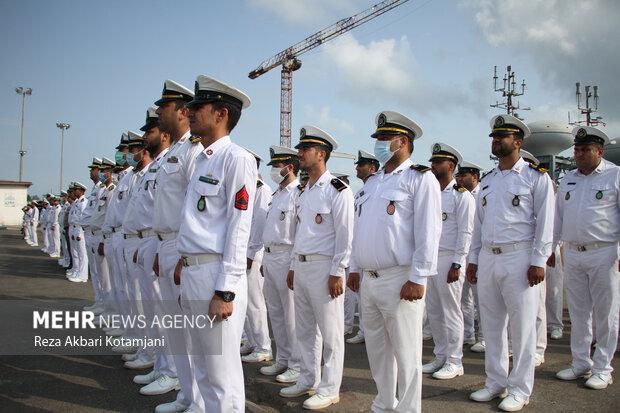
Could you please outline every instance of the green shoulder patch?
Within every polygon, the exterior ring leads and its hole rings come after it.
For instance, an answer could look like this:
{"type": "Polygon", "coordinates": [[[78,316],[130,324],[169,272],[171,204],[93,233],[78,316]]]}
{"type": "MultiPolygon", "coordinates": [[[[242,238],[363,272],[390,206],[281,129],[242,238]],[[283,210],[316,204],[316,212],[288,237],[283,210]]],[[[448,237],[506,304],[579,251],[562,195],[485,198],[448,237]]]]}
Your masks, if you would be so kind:
{"type": "Polygon", "coordinates": [[[545,173],[548,172],[548,169],[540,166],[541,165],[535,165],[530,163],[529,166],[531,168],[541,173],[545,173]]]}
{"type": "Polygon", "coordinates": [[[115,186],[116,185],[112,184],[108,187],[109,191],[110,191],[114,190],[115,186]]]}
{"type": "Polygon", "coordinates": [[[466,188],[457,184],[453,185],[453,188],[460,193],[462,193],[466,191],[466,188]]]}
{"type": "Polygon", "coordinates": [[[305,188],[305,186],[301,184],[300,183],[297,187],[298,190],[302,193],[304,192],[305,188]]]}
{"type": "Polygon", "coordinates": [[[189,139],[192,144],[197,144],[195,143],[201,142],[201,138],[197,136],[190,136],[190,138],[189,139]]]}
{"type": "Polygon", "coordinates": [[[346,188],[348,187],[344,182],[337,178],[333,178],[330,182],[331,182],[332,186],[334,186],[338,192],[340,192],[346,188]]]}
{"type": "Polygon", "coordinates": [[[431,170],[431,168],[427,166],[418,164],[414,164],[410,166],[410,169],[415,170],[422,173],[427,172],[431,170]]]}

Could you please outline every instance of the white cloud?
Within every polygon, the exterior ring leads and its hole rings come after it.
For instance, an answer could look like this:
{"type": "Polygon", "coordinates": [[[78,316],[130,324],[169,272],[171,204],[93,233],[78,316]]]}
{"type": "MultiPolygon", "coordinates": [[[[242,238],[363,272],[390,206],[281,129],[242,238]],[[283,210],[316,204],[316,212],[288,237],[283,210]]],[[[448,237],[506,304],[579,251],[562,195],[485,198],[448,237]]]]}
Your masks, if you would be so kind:
{"type": "MultiPolygon", "coordinates": [[[[620,71],[620,55],[617,51],[617,45],[620,40],[620,30],[617,23],[620,19],[620,2],[613,0],[467,0],[463,2],[472,10],[476,22],[486,42],[493,46],[507,49],[515,55],[514,64],[524,57],[529,58],[541,76],[548,84],[544,86],[550,91],[560,91],[562,101],[573,103],[574,85],[577,80],[584,84],[599,84],[601,113],[610,117],[620,111],[620,84],[617,80],[617,75],[620,71]]],[[[567,118],[564,112],[563,119],[567,118]]]]}
{"type": "Polygon", "coordinates": [[[337,84],[339,96],[356,104],[378,104],[413,109],[420,113],[427,113],[441,108],[465,106],[472,98],[459,87],[448,85],[437,85],[430,82],[422,75],[407,37],[403,36],[399,39],[391,38],[371,41],[367,44],[361,43],[349,32],[333,43],[325,44],[324,55],[325,63],[332,71],[335,67],[338,80],[333,83],[337,84]]]}
{"type": "MultiPolygon", "coordinates": [[[[352,124],[342,119],[335,117],[331,114],[331,106],[322,106],[321,108],[317,109],[307,104],[304,108],[304,116],[308,123],[313,124],[322,129],[325,129],[328,133],[333,134],[336,138],[340,135],[349,135],[354,134],[355,130],[352,124]]],[[[296,135],[294,131],[292,135],[296,135]]]]}

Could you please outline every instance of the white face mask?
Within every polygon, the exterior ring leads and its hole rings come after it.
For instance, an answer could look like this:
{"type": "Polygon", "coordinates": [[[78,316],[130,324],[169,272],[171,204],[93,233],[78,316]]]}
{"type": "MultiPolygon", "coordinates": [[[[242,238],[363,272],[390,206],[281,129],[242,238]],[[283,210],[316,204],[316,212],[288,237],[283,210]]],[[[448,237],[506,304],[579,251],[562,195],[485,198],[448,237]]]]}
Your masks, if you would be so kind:
{"type": "Polygon", "coordinates": [[[285,176],[280,175],[283,168],[277,168],[272,166],[270,173],[271,179],[278,185],[285,180],[285,176]]]}

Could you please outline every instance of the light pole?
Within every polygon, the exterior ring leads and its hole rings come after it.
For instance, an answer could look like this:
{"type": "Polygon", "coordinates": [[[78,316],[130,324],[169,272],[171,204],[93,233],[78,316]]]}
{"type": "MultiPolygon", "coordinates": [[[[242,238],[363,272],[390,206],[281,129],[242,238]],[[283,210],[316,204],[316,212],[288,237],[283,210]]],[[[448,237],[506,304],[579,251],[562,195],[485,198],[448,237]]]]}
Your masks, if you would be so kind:
{"type": "Polygon", "coordinates": [[[19,181],[22,182],[23,168],[23,157],[26,152],[23,148],[23,141],[24,123],[25,101],[25,97],[32,94],[32,88],[16,87],[15,89],[16,93],[22,95],[21,121],[20,140],[20,147],[19,156],[20,154],[19,163],[19,181]]]}
{"type": "Polygon", "coordinates": [[[60,161],[60,173],[59,194],[61,190],[62,192],[63,182],[63,164],[64,142],[64,134],[65,130],[69,129],[71,125],[67,123],[63,123],[59,122],[55,124],[61,131],[61,140],[60,161]]]}

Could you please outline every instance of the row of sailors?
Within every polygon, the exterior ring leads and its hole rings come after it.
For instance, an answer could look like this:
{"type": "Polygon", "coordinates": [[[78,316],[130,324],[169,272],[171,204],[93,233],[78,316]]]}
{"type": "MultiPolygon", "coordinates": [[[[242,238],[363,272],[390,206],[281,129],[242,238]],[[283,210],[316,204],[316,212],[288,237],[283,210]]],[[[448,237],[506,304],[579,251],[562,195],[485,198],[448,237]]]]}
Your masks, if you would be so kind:
{"type": "MultiPolygon", "coordinates": [[[[456,149],[442,143],[433,144],[432,169],[410,162],[415,142],[423,133],[416,123],[400,113],[385,110],[376,116],[374,155],[359,153],[358,170],[373,164],[375,172],[366,176],[363,188],[354,195],[348,185],[329,171],[325,164],[338,143],[330,134],[314,126],[302,127],[296,149],[270,147],[271,178],[279,185],[273,194],[257,175],[257,158],[231,141],[230,134],[250,100],[243,92],[209,77],[199,75],[193,92],[173,81],[166,80],[161,98],[148,111],[143,136],[132,132],[123,135],[116,157],[130,165],[120,173],[115,189],[109,178],[102,188],[107,195],[95,195],[95,203],[107,211],[101,228],[83,220],[109,269],[91,267],[95,287],[100,289],[99,311],[122,311],[120,303],[141,300],[142,308],[128,310],[150,312],[158,300],[181,300],[183,311],[193,312],[192,303],[207,301],[209,313],[222,321],[222,354],[187,357],[119,347],[128,368],[155,367],[151,373],[134,377],[143,394],[158,394],[181,388],[175,401],[158,406],[156,411],[243,411],[245,405],[243,371],[238,347],[244,331],[251,351],[244,361],[267,361],[272,359],[265,313],[270,318],[277,351],[275,363],[261,368],[261,373],[276,376],[276,381],[293,384],[280,390],[281,397],[311,396],[302,403],[305,409],[321,409],[338,402],[344,361],[344,284],[360,295],[360,318],[372,375],[378,389],[372,411],[421,411],[422,372],[434,372],[437,379],[461,375],[464,329],[461,305],[465,276],[479,304],[479,321],[486,345],[486,386],[469,396],[477,402],[501,397],[500,409],[515,412],[528,404],[533,388],[537,340],[536,322],[547,263],[553,269],[558,243],[565,244],[566,285],[573,332],[571,339],[573,366],[557,374],[564,381],[588,376],[587,386],[599,390],[611,384],[611,365],[618,334],[618,242],[620,238],[620,168],[602,159],[606,135],[591,126],[574,129],[576,170],[568,173],[561,182],[556,202],[553,185],[545,170],[521,158],[520,147],[530,133],[526,125],[508,114],[491,119],[492,152],[500,164],[481,178],[478,187],[458,185],[452,176],[460,163],[462,183],[479,168],[464,161],[456,149]],[[435,344],[435,359],[422,367],[423,318],[425,307],[435,344]],[[596,322],[596,352],[591,359],[592,319],[596,322]],[[308,174],[305,186],[296,178],[300,169],[308,174]],[[515,363],[509,372],[509,336],[515,363]]],[[[134,330],[107,333],[137,335],[134,330]]]]}

